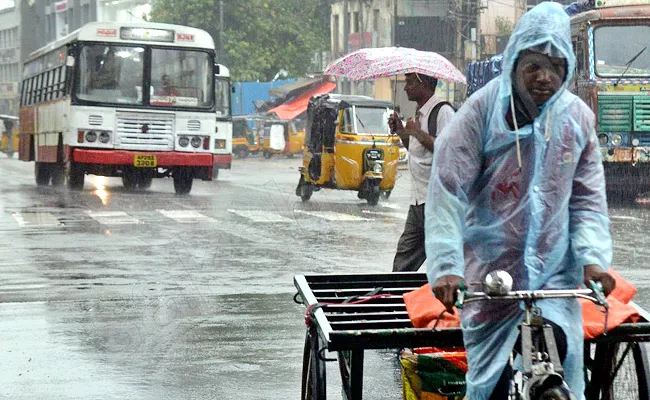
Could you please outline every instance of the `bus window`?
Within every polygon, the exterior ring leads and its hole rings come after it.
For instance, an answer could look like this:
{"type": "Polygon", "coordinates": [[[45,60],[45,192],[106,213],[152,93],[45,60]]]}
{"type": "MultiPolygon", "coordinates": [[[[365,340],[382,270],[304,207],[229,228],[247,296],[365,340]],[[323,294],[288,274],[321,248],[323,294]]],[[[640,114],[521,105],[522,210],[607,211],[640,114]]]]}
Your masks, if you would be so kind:
{"type": "Polygon", "coordinates": [[[145,50],[140,47],[134,47],[103,45],[85,45],[81,51],[79,72],[80,76],[77,97],[83,100],[101,102],[135,104],[139,102],[136,87],[142,87],[143,77],[143,65],[142,54],[145,50]]]}
{"type": "Polygon", "coordinates": [[[151,59],[151,75],[152,89],[151,105],[158,106],[193,107],[211,107],[214,103],[214,94],[212,90],[212,62],[208,52],[153,48],[151,59]]]}
{"type": "Polygon", "coordinates": [[[227,79],[221,79],[217,78],[215,82],[215,91],[216,95],[215,97],[217,117],[221,117],[222,118],[230,116],[230,100],[231,96],[230,85],[230,81],[227,79]]]}

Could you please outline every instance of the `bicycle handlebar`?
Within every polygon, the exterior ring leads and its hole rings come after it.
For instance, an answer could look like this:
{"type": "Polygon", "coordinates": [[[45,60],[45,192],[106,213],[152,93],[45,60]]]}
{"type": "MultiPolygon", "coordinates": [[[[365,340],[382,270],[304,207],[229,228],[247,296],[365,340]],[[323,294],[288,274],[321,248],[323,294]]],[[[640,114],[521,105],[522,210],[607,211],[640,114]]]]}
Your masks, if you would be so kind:
{"type": "Polygon", "coordinates": [[[484,292],[468,292],[464,287],[458,288],[456,307],[461,310],[463,305],[467,303],[484,300],[530,300],[534,301],[553,298],[584,298],[602,306],[607,309],[608,304],[603,292],[602,287],[599,283],[590,281],[590,289],[564,289],[536,290],[532,291],[528,290],[512,291],[502,294],[491,295],[484,292]]]}

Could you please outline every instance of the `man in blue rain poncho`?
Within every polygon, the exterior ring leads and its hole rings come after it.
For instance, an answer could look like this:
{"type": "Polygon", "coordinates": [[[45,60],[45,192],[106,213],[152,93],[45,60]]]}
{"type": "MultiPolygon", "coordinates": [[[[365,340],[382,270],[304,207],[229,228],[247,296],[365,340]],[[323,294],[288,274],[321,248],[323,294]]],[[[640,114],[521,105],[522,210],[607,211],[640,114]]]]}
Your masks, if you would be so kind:
{"type": "MultiPolygon", "coordinates": [[[[504,54],[503,73],[469,98],[437,140],[426,208],[425,226],[428,279],[436,296],[451,310],[459,283],[464,280],[470,290],[481,290],[476,286],[491,270],[506,270],[514,279],[513,290],[576,288],[590,279],[602,283],[606,294],[613,289],[615,282],[606,271],[612,256],[604,177],[593,114],[586,104],[567,90],[575,64],[570,35],[570,20],[559,4],[543,2],[525,14],[515,28],[504,54]]],[[[523,320],[523,312],[516,302],[476,302],[466,305],[461,314],[463,335],[468,354],[467,395],[468,400],[507,399],[509,371],[508,360],[519,335],[517,325],[523,320]]],[[[583,335],[580,304],[574,299],[553,299],[539,302],[543,317],[554,329],[568,385],[578,399],[583,398],[583,335]]]]}

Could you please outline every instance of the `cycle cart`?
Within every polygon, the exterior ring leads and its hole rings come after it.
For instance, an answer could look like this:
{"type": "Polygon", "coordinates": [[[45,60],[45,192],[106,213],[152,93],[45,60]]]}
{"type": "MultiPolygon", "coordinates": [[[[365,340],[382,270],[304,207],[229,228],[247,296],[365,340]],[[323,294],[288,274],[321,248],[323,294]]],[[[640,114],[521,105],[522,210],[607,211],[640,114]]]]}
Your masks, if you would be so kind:
{"type": "MultiPolygon", "coordinates": [[[[336,352],[341,376],[343,393],[347,400],[361,400],[363,391],[364,351],[368,349],[379,349],[429,347],[463,347],[461,328],[444,328],[438,329],[414,328],[408,316],[402,295],[418,288],[428,282],[424,273],[405,272],[407,273],[321,275],[298,275],[293,278],[298,292],[293,299],[306,306],[306,333],[303,362],[301,400],[326,400],[326,361],[326,352],[336,352]]],[[[586,400],[603,400],[630,399],[649,400],[650,370],[649,348],[646,344],[650,339],[650,314],[640,309],[641,320],[636,323],[623,324],[600,337],[585,341],[585,374],[587,381],[586,400]]]]}

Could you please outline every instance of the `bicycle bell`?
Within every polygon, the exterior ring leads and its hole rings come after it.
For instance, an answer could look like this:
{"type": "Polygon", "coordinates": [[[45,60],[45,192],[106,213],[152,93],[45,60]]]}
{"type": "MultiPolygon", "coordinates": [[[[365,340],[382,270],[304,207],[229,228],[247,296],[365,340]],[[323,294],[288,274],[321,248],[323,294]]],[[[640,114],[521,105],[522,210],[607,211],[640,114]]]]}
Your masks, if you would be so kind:
{"type": "Polygon", "coordinates": [[[511,275],[507,272],[503,270],[496,270],[491,272],[486,276],[484,284],[484,292],[491,296],[499,296],[506,295],[512,288],[513,284],[513,280],[511,275]]]}

